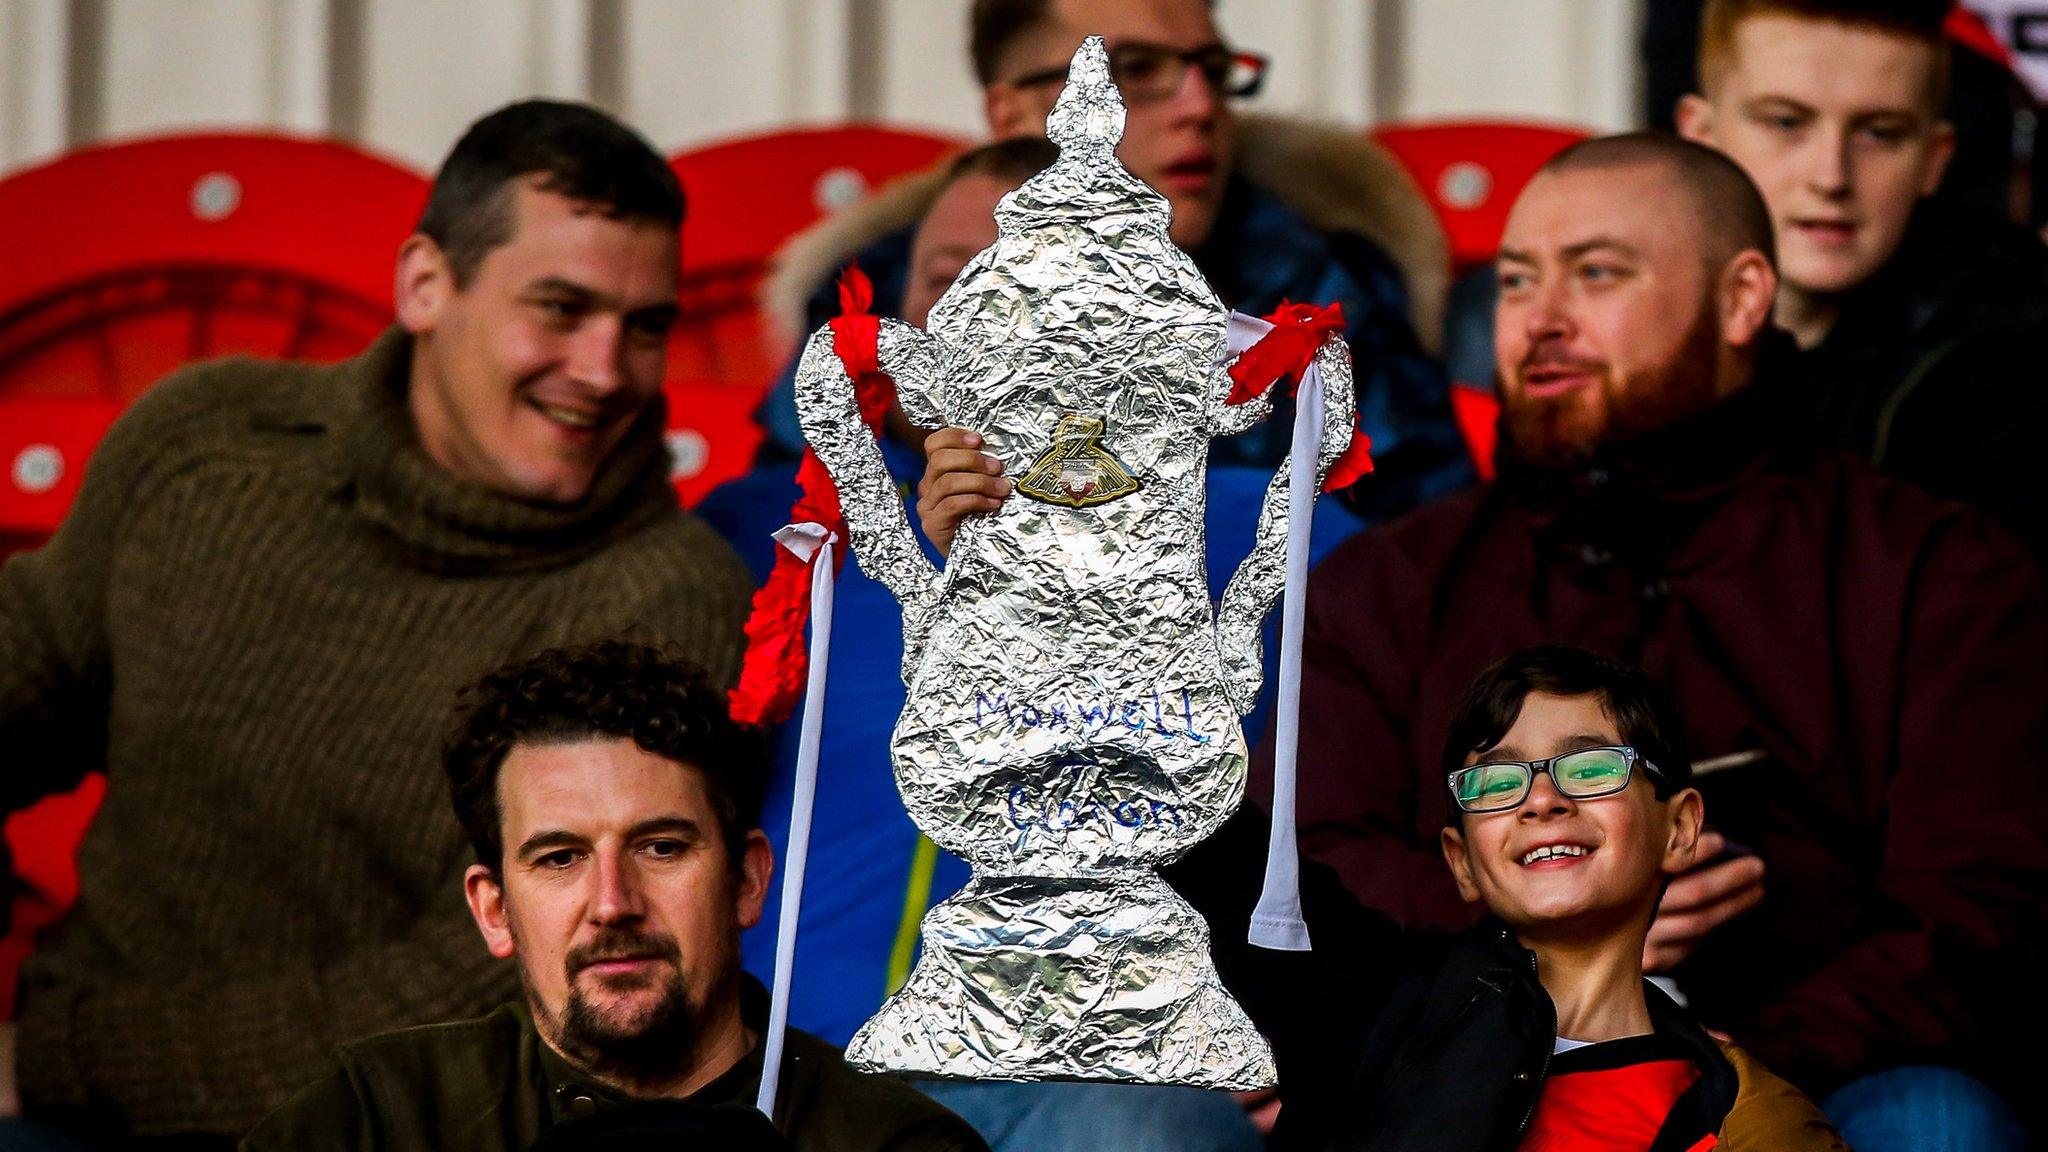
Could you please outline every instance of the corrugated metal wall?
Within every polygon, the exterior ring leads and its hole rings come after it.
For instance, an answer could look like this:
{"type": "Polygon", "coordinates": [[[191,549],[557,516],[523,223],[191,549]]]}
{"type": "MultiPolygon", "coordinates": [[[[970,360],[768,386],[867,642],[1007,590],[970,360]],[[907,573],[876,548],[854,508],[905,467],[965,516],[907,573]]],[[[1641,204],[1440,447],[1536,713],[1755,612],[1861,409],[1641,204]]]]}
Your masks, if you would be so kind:
{"type": "MultiPolygon", "coordinates": [[[[99,140],[200,128],[251,127],[336,135],[429,169],[465,124],[495,105],[533,94],[589,99],[622,115],[667,153],[716,139],[788,125],[866,117],[978,136],[981,105],[965,59],[966,0],[0,0],[0,172],[99,140]]],[[[1218,17],[1231,40],[1274,58],[1270,84],[1254,107],[1360,125],[1391,119],[1485,115],[1548,119],[1619,129],[1636,120],[1635,0],[1221,0],[1218,17]]]]}

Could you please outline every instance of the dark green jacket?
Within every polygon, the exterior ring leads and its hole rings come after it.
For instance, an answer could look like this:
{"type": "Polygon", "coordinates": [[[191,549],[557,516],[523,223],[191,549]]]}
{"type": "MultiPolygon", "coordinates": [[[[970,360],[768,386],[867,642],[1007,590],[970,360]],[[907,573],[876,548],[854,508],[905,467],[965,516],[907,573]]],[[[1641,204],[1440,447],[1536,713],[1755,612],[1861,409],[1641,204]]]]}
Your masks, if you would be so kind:
{"type": "MultiPolygon", "coordinates": [[[[511,1004],[478,1019],[402,1030],[336,1048],[338,1069],[301,1092],[256,1128],[240,1145],[243,1152],[300,1152],[434,1149],[440,1152],[518,1152],[559,1124],[617,1107],[628,1098],[595,1082],[540,1040],[525,1004],[511,1004]]],[[[795,1029],[789,1029],[774,1121],[799,1152],[987,1152],[984,1142],[965,1122],[900,1080],[853,1071],[830,1044],[795,1029]]],[[[752,1105],[758,1090],[762,1056],[758,1045],[746,1059],[689,1098],[692,1103],[752,1105]]],[[[757,1030],[765,1021],[765,996],[749,981],[746,1016],[757,1030]]]]}

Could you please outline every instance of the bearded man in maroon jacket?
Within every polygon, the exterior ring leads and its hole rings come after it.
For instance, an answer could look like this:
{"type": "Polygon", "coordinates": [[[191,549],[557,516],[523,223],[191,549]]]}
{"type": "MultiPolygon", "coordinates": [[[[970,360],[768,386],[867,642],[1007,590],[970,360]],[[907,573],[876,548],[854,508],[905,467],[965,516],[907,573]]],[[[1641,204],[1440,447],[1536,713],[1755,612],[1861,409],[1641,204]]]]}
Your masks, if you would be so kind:
{"type": "Polygon", "coordinates": [[[1887,1071],[1967,1073],[1977,1090],[2020,1070],[1993,1062],[2000,1038],[2039,1025],[2035,985],[2048,873],[2048,610],[2029,554],[1978,515],[1812,449],[1804,398],[1786,385],[1793,342],[1770,324],[1776,282],[1769,217],[1753,185],[1721,157],[1673,139],[1635,135],[1587,142],[1553,160],[1517,201],[1504,234],[1495,335],[1504,409],[1499,480],[1347,541],[1314,572],[1307,613],[1299,813],[1304,850],[1335,867],[1355,894],[1412,925],[1462,923],[1468,916],[1437,849],[1448,800],[1439,757],[1458,691],[1494,659],[1541,641],[1578,644],[1645,668],[1677,698],[1708,803],[1702,866],[1669,887],[1646,950],[1647,969],[1669,976],[1706,1025],[1725,1031],[1818,1099],[1887,1071]]]}

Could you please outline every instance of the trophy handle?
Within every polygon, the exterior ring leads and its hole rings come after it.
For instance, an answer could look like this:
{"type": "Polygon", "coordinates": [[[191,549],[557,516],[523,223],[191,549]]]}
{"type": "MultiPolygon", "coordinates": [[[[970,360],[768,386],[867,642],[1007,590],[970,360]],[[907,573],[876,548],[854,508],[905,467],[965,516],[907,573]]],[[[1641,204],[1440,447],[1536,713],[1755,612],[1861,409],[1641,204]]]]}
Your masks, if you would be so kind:
{"type": "MultiPolygon", "coordinates": [[[[1251,711],[1262,685],[1261,624],[1283,587],[1291,462],[1284,460],[1267,488],[1250,553],[1230,579],[1220,603],[1216,628],[1226,691],[1240,715],[1251,711]]],[[[1316,464],[1317,492],[1332,465],[1349,447],[1355,422],[1354,387],[1349,348],[1341,337],[1332,335],[1317,351],[1315,363],[1323,385],[1323,410],[1316,464]]]]}
{"type": "Polygon", "coordinates": [[[895,384],[899,406],[908,421],[917,428],[939,428],[947,423],[943,413],[943,400],[936,394],[939,384],[935,351],[936,339],[920,329],[895,319],[882,318],[878,336],[878,360],[895,384]]]}
{"type": "MultiPolygon", "coordinates": [[[[888,587],[904,609],[905,670],[912,668],[924,636],[926,615],[939,590],[939,575],[925,556],[910,525],[902,501],[877,444],[860,415],[854,382],[836,352],[829,326],[814,332],[806,344],[794,379],[799,422],[809,444],[832,477],[862,568],[888,587]]],[[[901,357],[902,335],[884,330],[882,363],[887,371],[908,360],[901,357]],[[886,355],[893,342],[900,356],[886,355]]],[[[921,337],[915,330],[899,324],[893,326],[921,337]]],[[[930,350],[921,348],[928,365],[930,350]]]]}

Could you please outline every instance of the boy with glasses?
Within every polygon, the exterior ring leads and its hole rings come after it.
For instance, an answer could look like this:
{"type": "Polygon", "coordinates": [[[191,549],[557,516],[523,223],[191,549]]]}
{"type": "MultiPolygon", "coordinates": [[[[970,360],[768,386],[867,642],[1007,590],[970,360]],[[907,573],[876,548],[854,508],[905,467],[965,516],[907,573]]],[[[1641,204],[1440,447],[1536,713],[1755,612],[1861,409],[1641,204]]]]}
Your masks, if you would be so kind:
{"type": "Polygon", "coordinates": [[[1644,942],[1665,884],[1691,866],[1702,832],[1703,807],[1670,705],[1645,674],[1579,649],[1553,646],[1522,650],[1482,672],[1456,707],[1443,755],[1443,783],[1453,811],[1439,843],[1464,901],[1485,906],[1486,920],[1456,935],[1404,931],[1378,913],[1361,911],[1320,868],[1309,874],[1310,953],[1240,953],[1237,986],[1255,983],[1284,1025],[1275,1030],[1284,1105],[1272,1145],[1277,1148],[1382,1149],[1822,1150],[1845,1147],[1810,1101],[1737,1048],[1701,1029],[1643,977],[1644,942]]]}

